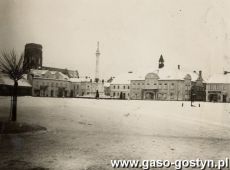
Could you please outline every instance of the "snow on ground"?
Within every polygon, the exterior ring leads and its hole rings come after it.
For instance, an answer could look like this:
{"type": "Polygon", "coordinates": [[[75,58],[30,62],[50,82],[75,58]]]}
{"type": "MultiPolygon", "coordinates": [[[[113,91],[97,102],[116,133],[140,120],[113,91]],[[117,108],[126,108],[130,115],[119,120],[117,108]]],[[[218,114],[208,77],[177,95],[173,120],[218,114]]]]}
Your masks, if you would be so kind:
{"type": "MultiPolygon", "coordinates": [[[[165,159],[171,160],[182,159],[223,159],[229,156],[230,150],[230,104],[218,103],[202,103],[200,108],[196,102],[196,107],[190,107],[190,102],[184,102],[184,107],[182,107],[182,102],[160,101],[107,100],[60,98],[50,98],[18,97],[18,121],[37,124],[44,126],[49,130],[45,133],[1,136],[0,140],[1,144],[0,149],[0,168],[10,160],[25,161],[37,166],[53,169],[77,170],[92,169],[96,170],[111,169],[110,162],[111,159],[165,159]]],[[[0,116],[2,119],[8,117],[10,98],[6,97],[0,97],[0,116]]]]}

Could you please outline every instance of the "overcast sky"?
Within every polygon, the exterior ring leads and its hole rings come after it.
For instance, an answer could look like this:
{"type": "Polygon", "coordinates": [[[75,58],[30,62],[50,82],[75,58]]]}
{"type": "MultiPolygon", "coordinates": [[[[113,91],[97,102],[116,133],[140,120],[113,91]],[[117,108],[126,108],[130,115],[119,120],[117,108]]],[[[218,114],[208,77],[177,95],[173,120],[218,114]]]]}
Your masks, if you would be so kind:
{"type": "Polygon", "coordinates": [[[23,52],[25,44],[30,42],[43,44],[43,65],[73,69],[77,69],[81,75],[95,75],[95,54],[97,41],[100,41],[100,73],[104,78],[122,73],[132,70],[143,69],[157,66],[159,56],[162,54],[165,60],[165,65],[176,67],[179,63],[182,68],[193,70],[202,70],[206,73],[212,73],[221,72],[225,69],[230,69],[230,45],[229,41],[230,37],[230,0],[222,0],[19,0],[0,0],[0,49],[16,49],[18,53],[23,52]]]}

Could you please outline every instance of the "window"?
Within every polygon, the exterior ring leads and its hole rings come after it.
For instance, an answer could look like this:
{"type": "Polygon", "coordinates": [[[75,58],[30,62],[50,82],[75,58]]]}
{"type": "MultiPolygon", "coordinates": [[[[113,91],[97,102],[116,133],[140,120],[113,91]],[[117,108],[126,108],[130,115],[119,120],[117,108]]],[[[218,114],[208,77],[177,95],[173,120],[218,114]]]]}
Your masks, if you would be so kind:
{"type": "Polygon", "coordinates": [[[127,88],[129,89],[129,85],[127,88]]]}
{"type": "Polygon", "coordinates": [[[174,86],[174,83],[170,84],[173,86],[174,86]]]}
{"type": "Polygon", "coordinates": [[[115,90],[116,88],[115,84],[114,86],[113,86],[115,90]]]}
{"type": "Polygon", "coordinates": [[[127,87],[123,86],[124,89],[127,87]]]}
{"type": "Polygon", "coordinates": [[[213,85],[213,90],[217,89],[216,88],[216,85],[213,85]]]}
{"type": "Polygon", "coordinates": [[[119,89],[119,84],[117,88],[119,89]]]}

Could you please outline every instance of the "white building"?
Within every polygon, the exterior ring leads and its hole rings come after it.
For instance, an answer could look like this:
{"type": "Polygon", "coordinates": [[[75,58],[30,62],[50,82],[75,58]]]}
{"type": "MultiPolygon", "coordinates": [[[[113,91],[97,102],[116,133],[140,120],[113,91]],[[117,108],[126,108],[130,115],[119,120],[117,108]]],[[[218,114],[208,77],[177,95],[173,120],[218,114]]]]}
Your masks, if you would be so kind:
{"type": "Polygon", "coordinates": [[[62,73],[57,71],[41,70],[34,70],[32,69],[28,75],[28,79],[32,86],[32,96],[36,96],[53,97],[70,97],[71,86],[68,76],[67,76],[62,73]]]}
{"type": "Polygon", "coordinates": [[[130,99],[130,82],[132,78],[132,73],[129,73],[121,75],[115,77],[111,83],[110,84],[110,96],[111,98],[122,99],[130,99]]]}
{"type": "Polygon", "coordinates": [[[90,97],[94,98],[96,95],[97,90],[99,94],[99,97],[103,97],[104,95],[104,83],[100,81],[96,82],[92,81],[92,79],[88,77],[82,77],[78,78],[71,78],[70,80],[71,84],[71,88],[73,96],[74,97],[90,97]]]}
{"type": "Polygon", "coordinates": [[[166,70],[166,68],[154,71],[148,73],[147,72],[145,76],[131,80],[131,85],[130,98],[133,99],[154,100],[189,100],[190,96],[191,85],[192,79],[191,75],[186,73],[179,69],[175,70],[166,70]]]}

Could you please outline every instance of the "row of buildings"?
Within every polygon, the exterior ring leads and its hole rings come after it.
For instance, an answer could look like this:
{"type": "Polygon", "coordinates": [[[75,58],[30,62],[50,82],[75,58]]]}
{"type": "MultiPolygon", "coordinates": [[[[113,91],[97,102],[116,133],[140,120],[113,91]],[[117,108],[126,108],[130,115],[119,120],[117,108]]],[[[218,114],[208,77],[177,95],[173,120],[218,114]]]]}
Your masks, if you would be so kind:
{"type": "Polygon", "coordinates": [[[187,73],[180,69],[179,65],[177,69],[172,69],[160,68],[154,71],[146,72],[142,74],[138,74],[131,72],[114,80],[110,85],[110,96],[114,98],[130,99],[141,100],[176,100],[180,101],[185,100],[191,100],[205,101],[206,97],[205,98],[206,90],[206,85],[202,77],[202,71],[196,72],[187,73]]]}
{"type": "Polygon", "coordinates": [[[100,81],[96,82],[91,79],[87,77],[81,78],[71,78],[61,72],[57,71],[43,70],[36,70],[32,69],[28,74],[28,80],[31,85],[32,85],[32,96],[54,97],[81,97],[79,96],[86,97],[94,97],[98,91],[99,95],[103,96],[104,92],[104,90],[103,83],[100,81]]]}
{"type": "MultiPolygon", "coordinates": [[[[99,59],[100,55],[99,46],[99,42],[96,51],[96,70],[95,79],[91,79],[90,77],[80,77],[77,70],[73,70],[43,66],[42,47],[40,44],[31,44],[26,44],[25,49],[24,68],[26,71],[24,78],[19,81],[19,95],[27,95],[47,97],[86,97],[93,98],[97,96],[101,98],[121,99],[140,100],[165,100],[186,101],[190,100],[199,101],[230,102],[230,76],[225,72],[227,74],[220,74],[214,75],[208,78],[203,78],[202,71],[193,71],[191,72],[183,70],[180,65],[172,69],[165,67],[164,59],[161,54],[157,68],[152,68],[148,70],[132,72],[132,70],[126,74],[113,77],[106,81],[99,79],[99,59]]],[[[11,95],[12,89],[13,81],[8,78],[3,72],[0,76],[0,95],[11,95]]]]}
{"type": "MultiPolygon", "coordinates": [[[[111,82],[106,82],[100,81],[96,82],[88,77],[80,78],[71,78],[59,71],[42,70],[32,69],[24,78],[19,81],[19,95],[27,95],[47,97],[84,97],[95,98],[97,90],[101,98],[125,99],[136,100],[168,100],[183,101],[190,100],[216,102],[230,102],[230,75],[226,74],[216,74],[205,80],[202,77],[202,72],[185,73],[181,70],[174,70],[174,74],[171,70],[166,75],[166,70],[158,70],[154,72],[150,72],[143,76],[137,76],[137,74],[131,73],[114,78],[111,82]]],[[[13,81],[8,78],[7,75],[1,74],[0,79],[0,95],[9,95],[12,90],[13,81]]]]}
{"type": "Polygon", "coordinates": [[[191,100],[196,101],[219,102],[230,102],[230,75],[226,72],[212,75],[206,78],[204,78],[201,71],[196,72],[196,71],[189,72],[184,70],[178,65],[177,69],[170,69],[164,67],[164,61],[162,61],[162,55],[159,61],[159,67],[154,71],[146,71],[142,74],[138,74],[131,72],[116,78],[111,82],[110,87],[110,97],[115,98],[137,100],[163,100],[186,101],[191,100]]]}

